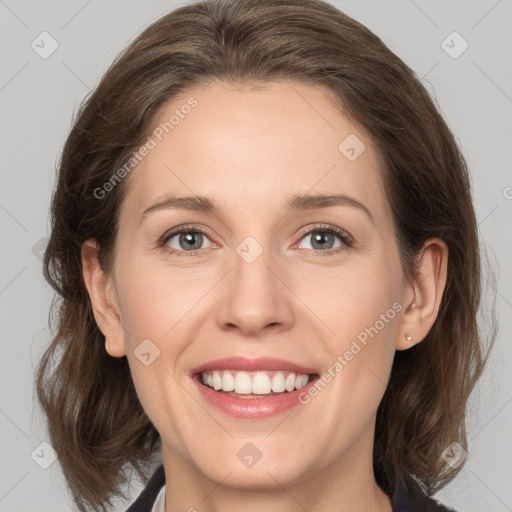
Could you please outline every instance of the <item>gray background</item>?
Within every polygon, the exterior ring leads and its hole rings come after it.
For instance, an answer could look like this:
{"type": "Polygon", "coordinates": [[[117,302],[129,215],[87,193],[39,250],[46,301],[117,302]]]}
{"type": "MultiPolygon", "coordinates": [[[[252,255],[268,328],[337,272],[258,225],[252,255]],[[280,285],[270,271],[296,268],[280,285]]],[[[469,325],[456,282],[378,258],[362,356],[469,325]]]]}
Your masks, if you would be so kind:
{"type": "MultiPolygon", "coordinates": [[[[52,448],[44,444],[47,440],[33,390],[33,369],[49,340],[47,318],[52,292],[42,277],[40,256],[48,233],[48,212],[56,163],[79,102],[96,84],[113,59],[142,29],[169,10],[185,2],[153,0],[147,2],[102,0],[0,0],[0,32],[1,46],[0,91],[2,158],[0,169],[0,325],[2,353],[0,359],[0,512],[73,511],[58,462],[52,463],[52,448]],[[30,45],[39,44],[38,52],[51,50],[51,39],[39,35],[46,30],[58,44],[57,50],[45,60],[30,45]]],[[[415,70],[437,102],[448,123],[456,135],[469,164],[473,179],[475,204],[482,239],[492,263],[499,270],[496,293],[490,284],[490,297],[495,293],[500,325],[495,348],[485,374],[471,400],[469,458],[460,476],[437,496],[447,504],[462,512],[512,512],[512,447],[510,439],[512,420],[511,352],[512,312],[512,244],[510,239],[512,214],[512,0],[431,0],[339,0],[330,2],[372,29],[398,55],[415,70]],[[470,47],[459,56],[466,40],[470,47]],[[463,38],[448,35],[456,30],[463,38]]],[[[135,481],[131,494],[134,499],[143,485],[135,481]]],[[[119,510],[123,510],[127,503],[119,503],[119,510]]]]}

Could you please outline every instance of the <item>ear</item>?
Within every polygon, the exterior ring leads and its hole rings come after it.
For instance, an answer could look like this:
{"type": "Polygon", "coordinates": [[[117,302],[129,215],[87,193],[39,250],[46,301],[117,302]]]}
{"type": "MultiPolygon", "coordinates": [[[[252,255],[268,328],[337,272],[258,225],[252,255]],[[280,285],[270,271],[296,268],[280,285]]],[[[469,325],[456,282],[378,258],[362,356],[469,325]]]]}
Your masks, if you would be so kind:
{"type": "Polygon", "coordinates": [[[437,317],[447,278],[448,248],[444,241],[438,238],[426,240],[421,253],[419,266],[412,283],[407,285],[404,295],[404,310],[396,342],[396,350],[404,350],[423,340],[433,325],[437,317]]]}
{"type": "Polygon", "coordinates": [[[99,244],[93,238],[83,243],[81,250],[81,255],[84,281],[89,294],[95,319],[99,328],[105,337],[105,347],[107,352],[114,357],[121,357],[126,355],[126,350],[119,306],[113,276],[104,272],[100,265],[98,257],[99,244]]]}

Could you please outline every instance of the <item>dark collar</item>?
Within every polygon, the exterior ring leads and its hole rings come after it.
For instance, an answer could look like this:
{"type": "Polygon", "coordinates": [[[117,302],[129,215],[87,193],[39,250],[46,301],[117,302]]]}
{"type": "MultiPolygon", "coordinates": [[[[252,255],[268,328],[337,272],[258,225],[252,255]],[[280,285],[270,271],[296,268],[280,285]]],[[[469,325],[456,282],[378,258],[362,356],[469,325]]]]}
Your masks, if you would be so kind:
{"type": "Polygon", "coordinates": [[[163,464],[161,464],[155,471],[133,504],[128,508],[126,512],[150,512],[157,497],[158,493],[165,483],[165,476],[163,464]]]}
{"type": "MultiPolygon", "coordinates": [[[[415,483],[411,478],[407,482],[407,489],[403,487],[396,487],[392,498],[393,512],[456,512],[452,509],[449,509],[438,503],[424,494],[419,485],[415,483]]],[[[157,497],[158,493],[165,483],[164,465],[160,465],[155,471],[133,504],[128,508],[126,512],[150,512],[157,497]]]]}
{"type": "Polygon", "coordinates": [[[426,495],[419,485],[410,477],[406,477],[406,487],[400,486],[396,487],[393,494],[392,499],[393,512],[456,512],[452,509],[444,506],[433,499],[426,496],[426,495]]]}

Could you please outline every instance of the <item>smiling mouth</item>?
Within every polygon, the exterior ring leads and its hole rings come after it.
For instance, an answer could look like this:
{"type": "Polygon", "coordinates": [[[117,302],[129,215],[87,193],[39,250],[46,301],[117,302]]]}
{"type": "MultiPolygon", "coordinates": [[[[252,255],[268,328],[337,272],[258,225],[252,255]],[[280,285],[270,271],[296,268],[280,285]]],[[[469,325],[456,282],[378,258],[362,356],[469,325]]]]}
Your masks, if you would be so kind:
{"type": "Polygon", "coordinates": [[[248,372],[229,369],[217,370],[204,371],[196,374],[196,379],[204,386],[221,394],[227,395],[238,398],[247,398],[251,399],[264,398],[288,394],[300,389],[307,385],[312,380],[319,376],[315,374],[303,374],[287,370],[259,371],[248,372]]]}

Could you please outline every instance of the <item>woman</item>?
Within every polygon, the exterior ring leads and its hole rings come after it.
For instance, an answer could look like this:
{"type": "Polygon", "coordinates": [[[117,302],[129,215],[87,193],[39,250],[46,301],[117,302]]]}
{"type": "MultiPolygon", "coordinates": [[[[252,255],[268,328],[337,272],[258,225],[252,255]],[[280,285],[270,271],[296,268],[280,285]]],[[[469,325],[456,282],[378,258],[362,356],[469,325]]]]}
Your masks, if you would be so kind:
{"type": "Polygon", "coordinates": [[[430,496],[456,476],[466,456],[465,405],[486,360],[476,322],[480,298],[480,256],[467,167],[450,131],[415,74],[370,31],[329,4],[316,0],[214,0],[181,7],[160,19],[141,34],[114,63],[80,111],[64,148],[52,205],[52,234],[45,256],[45,275],[61,297],[58,330],[37,371],[38,395],[47,417],[50,436],[78,509],[106,510],[130,478],[125,470],[133,468],[146,480],[151,463],[162,461],[129,511],[219,510],[254,511],[334,510],[338,511],[447,510],[430,496]]]}

